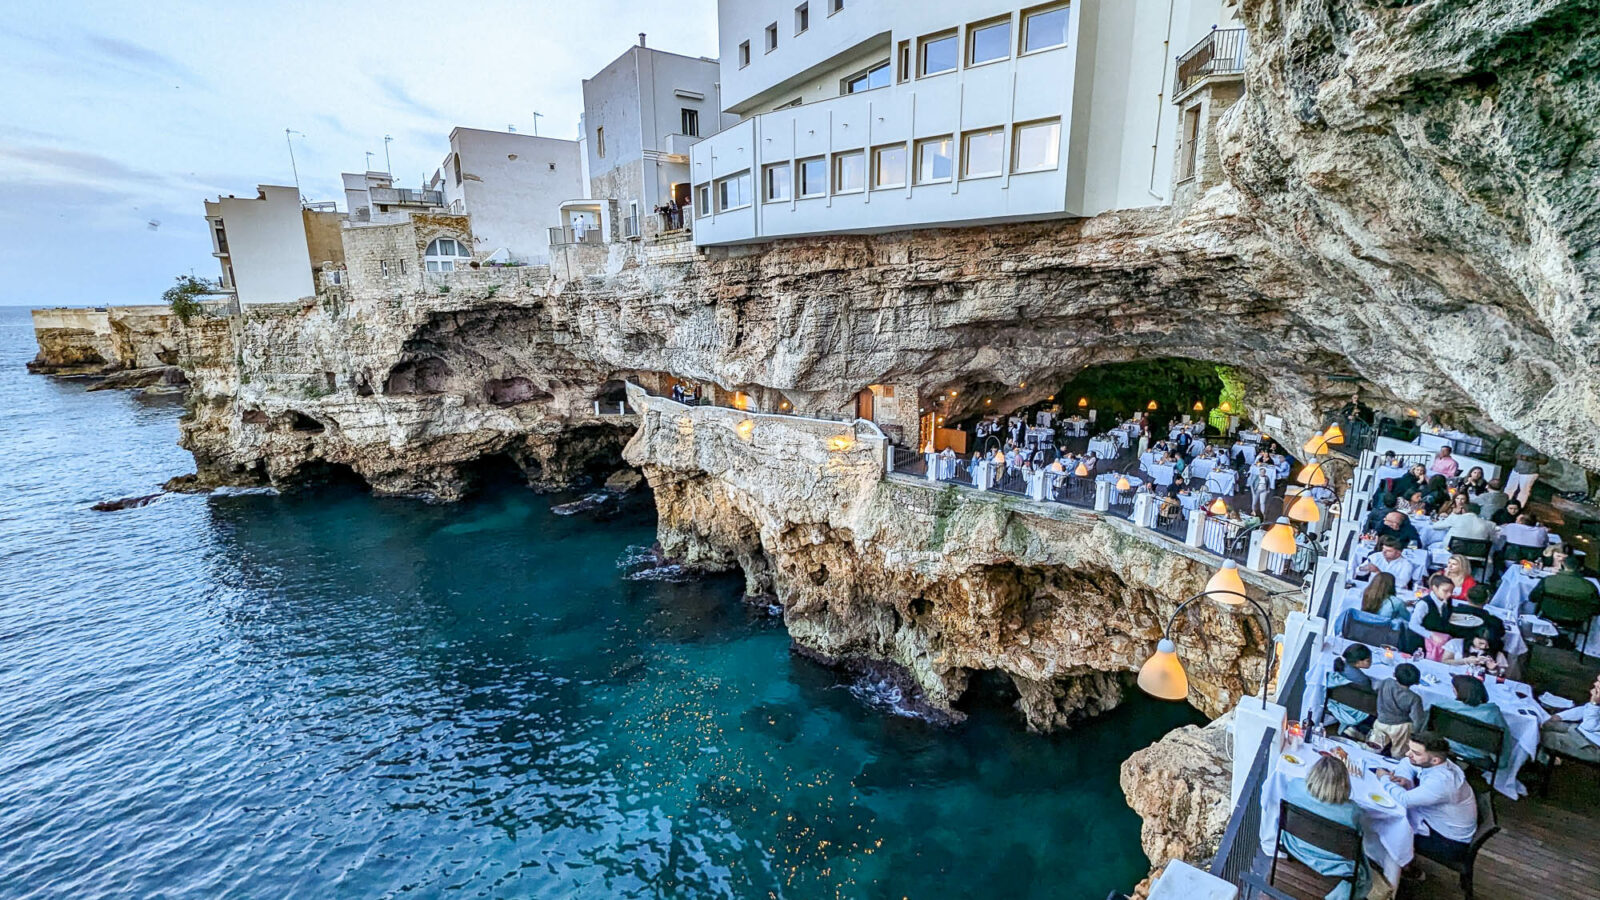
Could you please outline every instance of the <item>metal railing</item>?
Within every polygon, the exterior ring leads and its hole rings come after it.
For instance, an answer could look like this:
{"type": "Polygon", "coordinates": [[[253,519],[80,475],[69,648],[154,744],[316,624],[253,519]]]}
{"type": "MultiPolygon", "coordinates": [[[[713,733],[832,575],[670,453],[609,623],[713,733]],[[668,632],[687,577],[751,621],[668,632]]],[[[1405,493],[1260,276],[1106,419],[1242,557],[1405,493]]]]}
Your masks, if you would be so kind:
{"type": "Polygon", "coordinates": [[[1270,765],[1277,734],[1276,729],[1267,729],[1255,753],[1247,778],[1231,816],[1210,871],[1212,875],[1244,888],[1244,877],[1254,869],[1260,850],[1261,792],[1270,765]]]}
{"type": "Polygon", "coordinates": [[[675,212],[666,214],[658,213],[652,214],[660,232],[673,232],[687,229],[689,225],[688,219],[681,208],[676,208],[675,212]]]}
{"type": "Polygon", "coordinates": [[[374,204],[389,205],[439,207],[445,206],[443,191],[431,190],[373,187],[368,190],[370,202],[374,204]]]}
{"type": "Polygon", "coordinates": [[[594,413],[598,416],[625,416],[634,414],[633,410],[627,406],[626,401],[605,401],[595,400],[594,405],[594,413]]]}
{"type": "Polygon", "coordinates": [[[549,242],[551,246],[580,244],[599,245],[604,243],[603,238],[598,228],[592,228],[576,229],[572,227],[550,227],[549,232],[549,242]]]}
{"type": "Polygon", "coordinates": [[[1173,97],[1178,97],[1206,78],[1221,75],[1235,75],[1243,73],[1246,48],[1245,28],[1218,29],[1214,27],[1212,31],[1186,52],[1178,57],[1173,97]]]}
{"type": "Polygon", "coordinates": [[[890,445],[889,449],[890,455],[890,469],[894,472],[920,477],[927,477],[927,454],[908,448],[890,445]]]}

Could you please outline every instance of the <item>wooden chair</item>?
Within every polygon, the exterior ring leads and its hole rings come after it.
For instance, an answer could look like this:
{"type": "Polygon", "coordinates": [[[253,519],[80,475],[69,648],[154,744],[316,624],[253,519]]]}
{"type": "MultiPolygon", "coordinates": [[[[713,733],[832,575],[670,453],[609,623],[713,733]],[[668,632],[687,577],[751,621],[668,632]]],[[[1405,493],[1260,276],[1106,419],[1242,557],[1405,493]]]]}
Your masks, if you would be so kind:
{"type": "Polygon", "coordinates": [[[1291,885],[1295,890],[1294,897],[1321,898],[1339,884],[1349,882],[1353,890],[1355,876],[1323,876],[1291,857],[1281,859],[1286,853],[1282,848],[1282,836],[1288,834],[1315,847],[1360,865],[1363,858],[1362,836],[1359,830],[1298,807],[1285,800],[1280,802],[1278,835],[1267,884],[1276,889],[1291,885]],[[1285,884],[1279,885],[1279,863],[1285,864],[1285,884]]]}
{"type": "Polygon", "coordinates": [[[1386,626],[1375,625],[1359,621],[1352,616],[1346,616],[1344,620],[1340,632],[1343,638],[1373,647],[1392,646],[1397,647],[1401,646],[1400,631],[1398,626],[1392,622],[1386,626]]]}
{"type": "Polygon", "coordinates": [[[1443,708],[1434,707],[1429,710],[1428,730],[1454,743],[1488,754],[1487,766],[1475,758],[1456,753],[1451,753],[1464,768],[1481,770],[1485,774],[1491,791],[1498,769],[1500,757],[1507,735],[1503,729],[1443,708]]]}
{"type": "Polygon", "coordinates": [[[1328,704],[1333,701],[1371,716],[1375,716],[1377,712],[1377,700],[1375,691],[1353,684],[1344,684],[1326,689],[1320,722],[1326,721],[1328,716],[1328,704]]]}
{"type": "Polygon", "coordinates": [[[1478,823],[1477,828],[1465,858],[1458,862],[1434,860],[1446,868],[1459,874],[1461,887],[1464,893],[1465,900],[1474,900],[1473,886],[1475,862],[1484,843],[1500,831],[1493,803],[1493,790],[1475,794],[1478,823]]]}

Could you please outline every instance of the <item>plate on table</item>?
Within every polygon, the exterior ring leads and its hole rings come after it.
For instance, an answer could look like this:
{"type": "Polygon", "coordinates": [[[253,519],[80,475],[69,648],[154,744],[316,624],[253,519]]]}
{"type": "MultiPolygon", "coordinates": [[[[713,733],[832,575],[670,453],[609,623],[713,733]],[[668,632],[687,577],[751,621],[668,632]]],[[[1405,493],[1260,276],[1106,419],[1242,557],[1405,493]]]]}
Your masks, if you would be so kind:
{"type": "Polygon", "coordinates": [[[1368,800],[1377,806],[1387,809],[1391,809],[1395,808],[1396,804],[1392,797],[1384,793],[1375,791],[1369,793],[1368,800]]]}
{"type": "Polygon", "coordinates": [[[1282,753],[1282,759],[1292,765],[1303,765],[1303,760],[1297,756],[1291,753],[1282,753]]]}

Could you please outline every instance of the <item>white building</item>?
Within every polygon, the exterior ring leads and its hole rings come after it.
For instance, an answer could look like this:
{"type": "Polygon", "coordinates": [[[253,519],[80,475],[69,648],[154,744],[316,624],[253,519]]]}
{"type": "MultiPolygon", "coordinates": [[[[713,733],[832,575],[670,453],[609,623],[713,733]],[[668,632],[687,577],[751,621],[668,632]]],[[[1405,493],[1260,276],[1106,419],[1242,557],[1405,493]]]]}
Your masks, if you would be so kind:
{"type": "Polygon", "coordinates": [[[737,116],[721,116],[718,92],[719,67],[717,61],[648,49],[641,34],[640,41],[583,84],[584,115],[582,120],[589,178],[585,193],[572,196],[594,202],[569,206],[587,218],[599,211],[601,232],[618,237],[635,237],[682,225],[678,216],[666,221],[655,215],[656,208],[666,206],[684,207],[689,203],[689,147],[699,139],[737,121],[737,116]]]}
{"type": "Polygon", "coordinates": [[[299,191],[296,187],[261,185],[257,197],[221,197],[215,201],[205,201],[205,212],[213,241],[213,255],[219,259],[223,286],[233,290],[241,304],[292,302],[316,294],[314,267],[342,270],[344,257],[337,224],[343,216],[334,212],[303,209],[299,191]]]}
{"type": "Polygon", "coordinates": [[[722,107],[743,121],[692,148],[696,244],[726,244],[816,233],[858,232],[1093,215],[1106,210],[1169,203],[1179,117],[1171,97],[1176,56],[1218,25],[1230,25],[1236,0],[1106,0],[1025,4],[1012,0],[719,0],[722,107]]]}
{"type": "Polygon", "coordinates": [[[541,264],[548,262],[550,227],[557,224],[561,202],[584,194],[580,143],[573,141],[515,133],[456,127],[449,136],[451,151],[431,179],[430,188],[441,192],[444,205],[452,212],[470,215],[475,243],[473,256],[496,261],[541,264]]]}
{"type": "Polygon", "coordinates": [[[373,224],[395,224],[408,221],[411,212],[443,211],[447,205],[443,193],[433,189],[407,189],[394,187],[392,174],[385,172],[368,171],[363,173],[341,173],[349,220],[352,225],[373,224]]]}

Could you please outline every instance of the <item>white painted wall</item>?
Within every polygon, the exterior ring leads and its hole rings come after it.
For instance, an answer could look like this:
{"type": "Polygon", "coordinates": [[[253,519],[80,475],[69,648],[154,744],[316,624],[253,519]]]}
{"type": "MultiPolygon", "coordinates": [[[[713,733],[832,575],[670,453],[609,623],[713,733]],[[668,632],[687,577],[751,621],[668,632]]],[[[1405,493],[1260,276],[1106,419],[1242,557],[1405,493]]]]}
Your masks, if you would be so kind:
{"type": "Polygon", "coordinates": [[[450,133],[451,155],[444,160],[436,177],[448,207],[460,200],[460,210],[471,217],[475,257],[484,258],[503,248],[517,261],[539,264],[548,262],[548,229],[558,224],[560,203],[584,195],[579,142],[538,136],[458,127],[450,133]],[[454,169],[457,159],[461,167],[459,183],[454,169]]]}
{"type": "Polygon", "coordinates": [[[1093,215],[1111,209],[1168,203],[1178,116],[1170,97],[1175,57],[1216,25],[1229,26],[1235,0],[1079,0],[1071,5],[1066,46],[1019,56],[1024,13],[1040,7],[1011,0],[846,1],[845,9],[829,17],[830,0],[811,0],[811,28],[798,36],[792,34],[794,3],[789,0],[723,0],[719,5],[724,107],[754,116],[693,148],[691,174],[697,188],[748,169],[758,200],[749,207],[696,217],[696,243],[711,245],[814,233],[880,231],[899,228],[1093,215]],[[914,169],[916,139],[954,134],[960,170],[961,132],[1004,125],[1009,162],[1015,124],[1057,118],[1062,122],[1059,166],[1055,170],[778,203],[761,203],[761,172],[769,165],[811,156],[905,142],[914,169]],[[900,83],[896,47],[908,40],[915,58],[920,37],[958,28],[965,63],[968,26],[1000,16],[1011,17],[1013,52],[1009,59],[900,83]],[[894,85],[862,94],[839,96],[841,78],[880,59],[890,59],[894,85]],[[764,28],[779,22],[778,50],[763,53],[764,28]],[[752,40],[752,62],[740,67],[738,44],[752,40]],[[800,108],[771,109],[798,96],[804,101],[800,108]]]}
{"type": "Polygon", "coordinates": [[[205,203],[206,217],[222,219],[227,238],[236,294],[241,304],[290,302],[313,295],[315,291],[299,192],[296,187],[262,185],[256,198],[224,197],[205,203]]]}

